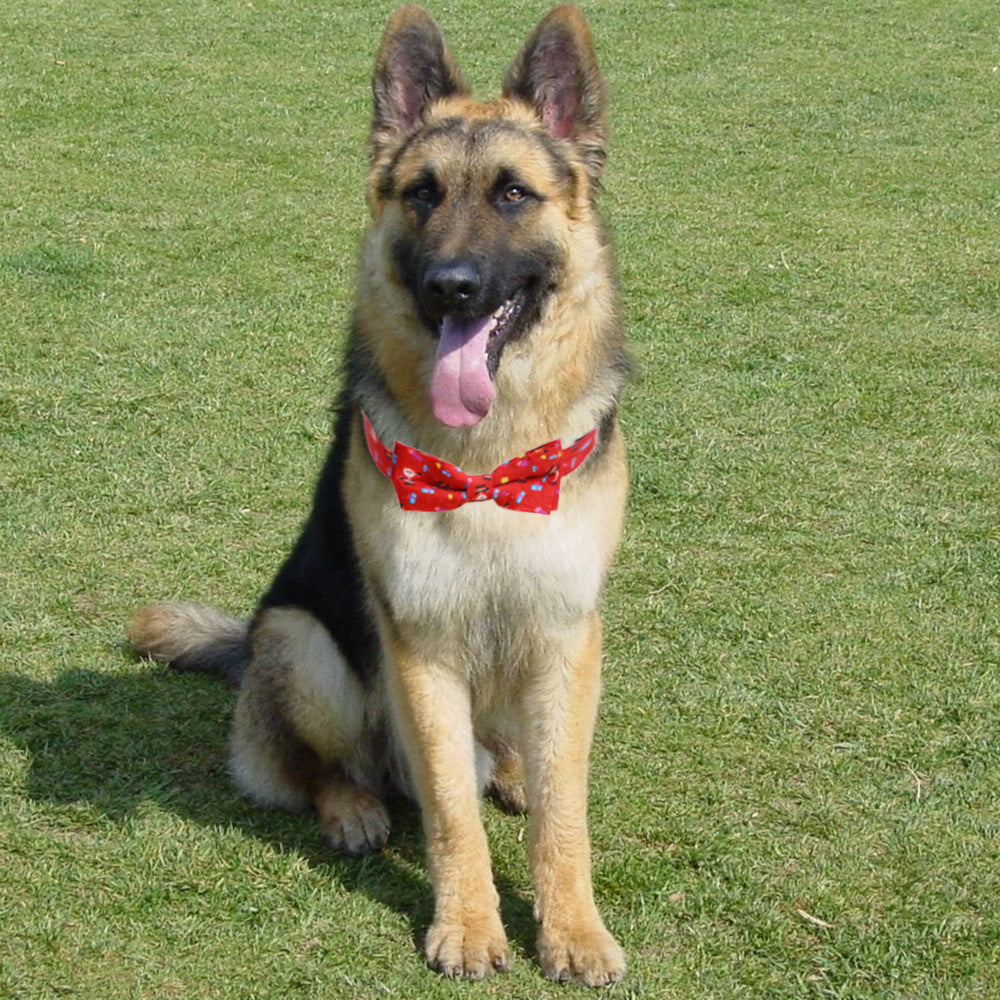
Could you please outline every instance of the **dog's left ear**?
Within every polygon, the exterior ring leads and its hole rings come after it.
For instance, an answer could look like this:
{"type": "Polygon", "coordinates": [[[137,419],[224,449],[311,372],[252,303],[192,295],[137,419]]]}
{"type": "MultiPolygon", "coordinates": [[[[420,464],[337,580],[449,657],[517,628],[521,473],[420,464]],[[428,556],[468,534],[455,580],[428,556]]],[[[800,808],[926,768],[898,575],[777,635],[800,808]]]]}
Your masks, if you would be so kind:
{"type": "Polygon", "coordinates": [[[407,5],[398,9],[388,20],[379,50],[372,82],[373,98],[373,116],[370,140],[373,155],[377,156],[384,145],[412,129],[418,122],[425,108],[436,99],[468,92],[457,66],[451,56],[438,25],[426,11],[415,5],[407,5]]]}
{"type": "Polygon", "coordinates": [[[593,180],[598,181],[606,156],[606,88],[597,63],[587,22],[579,8],[573,4],[566,4],[552,10],[539,24],[508,71],[503,86],[503,96],[521,99],[534,107],[549,134],[555,139],[569,139],[575,142],[593,180]]]}

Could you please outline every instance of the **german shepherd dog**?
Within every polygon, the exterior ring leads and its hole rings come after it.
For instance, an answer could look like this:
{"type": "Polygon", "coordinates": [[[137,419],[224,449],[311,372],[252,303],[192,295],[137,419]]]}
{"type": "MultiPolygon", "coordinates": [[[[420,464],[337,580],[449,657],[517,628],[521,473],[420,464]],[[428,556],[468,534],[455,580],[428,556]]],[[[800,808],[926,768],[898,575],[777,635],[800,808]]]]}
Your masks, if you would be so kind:
{"type": "Polygon", "coordinates": [[[220,673],[239,686],[231,743],[231,768],[239,788],[263,805],[314,809],[331,846],[354,854],[379,849],[390,832],[384,799],[398,792],[416,797],[421,809],[436,909],[424,943],[428,963],[447,976],[480,978],[510,963],[478,800],[487,789],[513,810],[528,810],[540,963],[546,976],[599,987],[623,976],[624,953],[602,922],[593,898],[586,814],[588,760],[599,696],[602,627],[597,604],[623,521],[628,476],[616,410],[629,365],[619,322],[611,255],[594,207],[605,156],[605,92],[584,16],[569,4],[544,17],[507,72],[499,99],[473,101],[433,19],[419,7],[404,6],[389,19],[375,63],[368,200],[372,220],[361,250],[358,289],[333,442],[302,533],[249,623],[195,604],[161,604],[140,610],[129,630],[134,649],[180,669],[220,673]],[[438,512],[406,509],[365,434],[368,420],[373,440],[404,443],[484,478],[491,469],[545,442],[573,442],[590,432],[591,451],[557,483],[557,508],[547,515],[488,500],[438,512]]]}

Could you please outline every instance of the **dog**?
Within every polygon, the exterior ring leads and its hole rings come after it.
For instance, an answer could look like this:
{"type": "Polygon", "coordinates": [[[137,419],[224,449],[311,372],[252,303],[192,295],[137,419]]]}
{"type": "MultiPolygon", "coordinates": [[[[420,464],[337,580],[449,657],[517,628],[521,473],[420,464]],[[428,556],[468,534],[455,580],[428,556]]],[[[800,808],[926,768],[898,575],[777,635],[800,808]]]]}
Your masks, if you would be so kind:
{"type": "Polygon", "coordinates": [[[128,630],[135,651],[182,669],[221,674],[239,687],[231,740],[231,768],[238,788],[263,805],[314,810],[332,847],[355,854],[381,848],[390,832],[386,798],[402,791],[419,802],[436,904],[424,945],[428,964],[447,976],[482,978],[510,962],[478,799],[487,790],[512,810],[527,810],[540,965],[547,977],[600,987],[621,978],[625,957],[594,906],[586,812],[588,759],[599,698],[602,631],[598,600],[622,527],[628,478],[617,410],[630,365],[619,318],[612,255],[595,207],[605,155],[606,93],[584,16],[574,5],[556,7],[539,23],[508,70],[498,99],[473,100],[434,20],[418,6],[401,7],[389,20],[376,58],[367,199],[372,220],[362,244],[355,301],[333,438],[304,529],[249,622],[196,604],[158,604],[139,611],[128,630]]]}

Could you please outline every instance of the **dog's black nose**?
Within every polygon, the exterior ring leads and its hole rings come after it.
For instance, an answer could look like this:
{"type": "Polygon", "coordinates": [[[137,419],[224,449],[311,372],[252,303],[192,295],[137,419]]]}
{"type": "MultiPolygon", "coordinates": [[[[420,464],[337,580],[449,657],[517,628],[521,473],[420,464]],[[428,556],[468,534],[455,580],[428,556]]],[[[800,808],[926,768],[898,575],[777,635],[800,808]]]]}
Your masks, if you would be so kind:
{"type": "Polygon", "coordinates": [[[482,288],[482,279],[476,267],[468,261],[451,261],[433,264],[425,273],[423,285],[428,305],[441,314],[469,310],[482,288]]]}

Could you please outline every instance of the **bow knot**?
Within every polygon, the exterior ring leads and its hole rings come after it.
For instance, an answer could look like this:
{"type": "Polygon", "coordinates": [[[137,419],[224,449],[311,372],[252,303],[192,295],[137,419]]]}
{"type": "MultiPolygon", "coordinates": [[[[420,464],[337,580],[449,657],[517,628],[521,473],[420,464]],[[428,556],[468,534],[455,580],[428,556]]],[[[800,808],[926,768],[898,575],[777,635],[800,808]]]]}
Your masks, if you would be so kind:
{"type": "Polygon", "coordinates": [[[494,485],[494,474],[486,475],[475,474],[469,475],[465,491],[467,502],[473,502],[484,501],[490,499],[490,491],[494,485]]]}
{"type": "Polygon", "coordinates": [[[371,457],[380,471],[391,480],[402,509],[440,512],[454,509],[466,503],[492,500],[504,508],[547,514],[558,508],[561,477],[575,470],[588,456],[596,443],[597,429],[592,430],[564,450],[559,439],[533,449],[502,464],[489,474],[467,474],[453,464],[398,442],[391,452],[379,439],[366,415],[362,413],[366,440],[371,457]]]}

